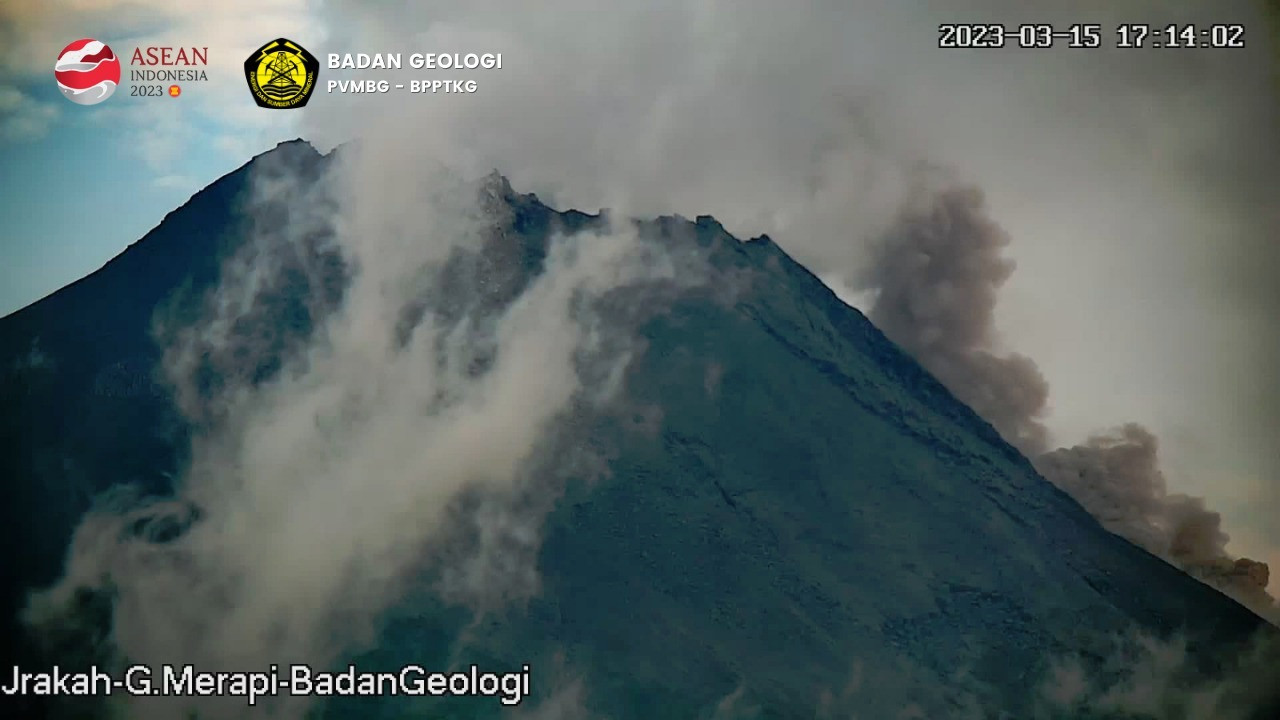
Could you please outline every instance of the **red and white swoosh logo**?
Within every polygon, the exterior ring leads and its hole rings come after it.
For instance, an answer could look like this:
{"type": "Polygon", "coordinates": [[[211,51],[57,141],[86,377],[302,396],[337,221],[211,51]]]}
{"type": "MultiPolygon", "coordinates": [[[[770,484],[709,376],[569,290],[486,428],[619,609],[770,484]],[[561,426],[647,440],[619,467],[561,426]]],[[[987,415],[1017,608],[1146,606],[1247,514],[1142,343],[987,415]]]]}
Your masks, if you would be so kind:
{"type": "Polygon", "coordinates": [[[55,65],[55,75],[60,89],[64,95],[74,102],[87,105],[99,103],[108,98],[114,91],[121,78],[121,67],[118,59],[110,47],[99,41],[87,38],[78,40],[66,46],[60,54],[55,65]]]}

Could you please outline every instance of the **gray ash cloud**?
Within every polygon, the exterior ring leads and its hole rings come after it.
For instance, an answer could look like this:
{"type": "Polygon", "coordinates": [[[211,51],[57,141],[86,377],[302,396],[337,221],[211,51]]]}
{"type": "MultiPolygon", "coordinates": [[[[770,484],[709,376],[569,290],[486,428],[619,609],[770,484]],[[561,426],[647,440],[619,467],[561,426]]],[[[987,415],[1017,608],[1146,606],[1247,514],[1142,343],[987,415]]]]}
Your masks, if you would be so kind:
{"type": "Polygon", "coordinates": [[[1003,437],[1029,457],[1044,476],[1081,503],[1104,527],[1223,590],[1265,617],[1276,619],[1275,601],[1266,593],[1270,570],[1265,563],[1230,555],[1220,514],[1208,508],[1205,499],[1170,492],[1160,465],[1159,444],[1153,432],[1134,422],[1091,437],[1081,444],[1053,450],[1043,420],[1049,406],[1049,385],[1032,359],[1012,352],[1000,353],[994,308],[1001,288],[1016,268],[1004,252],[1012,239],[988,212],[980,190],[931,173],[920,184],[878,246],[862,282],[876,297],[869,314],[875,324],[939,378],[953,393],[991,423],[1003,437]]]}

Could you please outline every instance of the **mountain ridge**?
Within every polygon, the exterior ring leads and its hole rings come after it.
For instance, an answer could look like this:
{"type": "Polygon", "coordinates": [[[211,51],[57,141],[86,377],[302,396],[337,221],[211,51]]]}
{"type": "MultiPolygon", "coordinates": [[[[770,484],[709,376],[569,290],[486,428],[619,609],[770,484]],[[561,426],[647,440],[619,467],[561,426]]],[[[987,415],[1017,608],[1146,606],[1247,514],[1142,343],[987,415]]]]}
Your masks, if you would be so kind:
{"type": "MultiPolygon", "coordinates": [[[[770,717],[812,717],[822,688],[838,687],[857,658],[896,658],[913,669],[889,677],[866,707],[900,708],[918,683],[971,663],[982,681],[964,689],[990,703],[1023,708],[1016,696],[1046,652],[1099,651],[1098,638],[1136,626],[1158,634],[1188,631],[1198,663],[1211,670],[1226,663],[1208,649],[1237,647],[1267,626],[1228,597],[1106,530],[1072,498],[1046,480],[983,419],[766,235],[740,242],[709,215],[637,221],[642,235],[706,247],[715,269],[750,277],[749,290],[725,304],[683,298],[640,330],[648,346],[630,376],[629,396],[663,410],[656,430],[636,433],[605,429],[618,445],[607,479],[571,485],[548,517],[538,564],[546,592],[463,639],[468,622],[436,598],[394,613],[382,642],[364,657],[383,664],[433,646],[403,647],[404,639],[440,635],[452,654],[530,658],[549,663],[558,651],[587,681],[592,705],[616,718],[648,717],[667,700],[686,718],[740,688],[770,717]],[[662,628],[680,641],[685,679],[654,670],[666,654],[642,628],[662,628]],[[1001,668],[1000,657],[1022,659],[1021,668],[1001,668]],[[605,613],[611,607],[631,618],[622,624],[605,613]]],[[[215,284],[254,168],[277,161],[302,174],[321,172],[328,156],[299,139],[262,154],[202,190],[98,271],[0,320],[0,361],[6,369],[33,347],[49,357],[47,368],[9,372],[1,381],[19,401],[0,418],[0,447],[15,499],[0,519],[8,544],[33,550],[5,574],[5,616],[13,617],[25,589],[55,580],[72,529],[93,496],[119,483],[139,480],[154,492],[166,491],[165,473],[181,472],[187,435],[164,395],[111,397],[93,392],[103,371],[134,356],[157,361],[153,318],[179,288],[215,284]]],[[[551,234],[600,228],[610,215],[553,210],[529,194],[516,193],[499,173],[498,196],[510,212],[511,260],[537,273],[551,234]]],[[[953,707],[958,688],[944,688],[929,708],[953,707]]],[[[343,700],[333,710],[366,711],[343,700]]]]}

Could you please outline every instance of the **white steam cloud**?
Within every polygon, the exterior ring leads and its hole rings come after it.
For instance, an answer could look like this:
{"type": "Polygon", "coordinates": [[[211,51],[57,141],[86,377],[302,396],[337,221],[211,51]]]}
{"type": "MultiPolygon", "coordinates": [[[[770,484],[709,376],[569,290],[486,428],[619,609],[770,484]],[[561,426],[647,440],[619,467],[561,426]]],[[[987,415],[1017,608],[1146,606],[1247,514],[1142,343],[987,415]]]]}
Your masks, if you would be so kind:
{"type": "MultiPolygon", "coordinates": [[[[83,611],[82,600],[96,591],[112,597],[110,656],[227,669],[300,661],[325,664],[373,639],[381,612],[401,598],[406,582],[453,530],[479,529],[477,541],[440,570],[446,596],[479,608],[536,590],[536,567],[514,562],[509,546],[537,547],[540,516],[526,517],[505,503],[560,468],[546,450],[555,446],[556,422],[585,405],[599,407],[619,397],[622,373],[635,350],[628,324],[601,310],[614,292],[651,287],[678,287],[699,279],[696,262],[677,262],[656,243],[639,240],[635,227],[551,238],[542,270],[504,300],[485,284],[522,271],[518,260],[502,267],[501,253],[520,256],[503,223],[502,183],[490,182],[479,201],[434,169],[396,178],[402,196],[349,193],[343,182],[361,182],[374,155],[363,148],[320,183],[307,185],[305,169],[261,164],[252,193],[256,225],[248,246],[228,265],[199,322],[174,331],[165,366],[183,410],[198,426],[191,463],[172,500],[149,501],[119,493],[103,500],[77,531],[65,578],[33,601],[28,620],[50,629],[83,611]],[[281,322],[281,297],[310,287],[304,312],[315,325],[311,332],[266,331],[281,322]],[[498,264],[468,287],[455,281],[467,257],[498,264]],[[333,293],[335,257],[349,270],[345,294],[333,293]],[[456,295],[432,294],[452,273],[456,295]]],[[[244,713],[242,699],[212,711],[244,713]]],[[[654,296],[639,294],[628,300],[654,303],[654,296]]]]}
{"type": "Polygon", "coordinates": [[[1275,642],[1255,642],[1243,649],[1224,679],[1206,681],[1199,675],[1185,638],[1177,636],[1162,640],[1139,634],[1117,637],[1102,663],[1084,662],[1078,657],[1063,657],[1055,661],[1041,682],[1038,702],[1033,713],[1034,720],[1059,720],[1100,714],[1127,718],[1185,720],[1252,720],[1263,717],[1259,712],[1275,708],[1274,669],[1280,660],[1275,642]]]}
{"type": "MultiPolygon", "coordinates": [[[[1164,460],[1235,523],[1248,524],[1238,551],[1276,553],[1280,539],[1268,520],[1280,507],[1270,438],[1280,404],[1269,390],[1276,304],[1267,268],[1275,268],[1277,220],[1271,201],[1280,164],[1272,34],[1261,4],[1179,4],[1142,0],[1090,5],[983,0],[965,3],[811,2],[793,7],[755,0],[616,4],[606,13],[581,0],[564,0],[521,8],[495,0],[372,7],[354,0],[329,5],[330,52],[503,52],[502,71],[327,71],[333,79],[475,79],[475,95],[318,96],[312,134],[336,142],[389,116],[411,118],[419,129],[411,145],[478,174],[498,166],[518,185],[566,207],[616,207],[638,215],[711,213],[740,238],[766,233],[836,289],[857,290],[876,254],[867,246],[885,234],[903,203],[915,203],[917,166],[944,166],[976,184],[1013,241],[1007,251],[1021,265],[999,309],[1012,345],[1036,359],[1059,393],[1037,420],[1074,437],[1097,429],[1100,418],[1148,417],[1157,433],[1194,437],[1205,452],[1167,443],[1164,460]],[[1098,23],[1104,40],[1099,50],[938,49],[940,22],[1098,23]],[[1120,23],[1245,24],[1248,46],[1232,51],[1115,48],[1120,23]]],[[[1022,410],[1036,404],[1039,391],[1023,382],[1022,410]]]]}
{"type": "MultiPolygon", "coordinates": [[[[475,491],[498,497],[526,490],[557,420],[584,402],[606,402],[618,394],[620,372],[634,348],[592,309],[617,288],[684,281],[683,266],[616,226],[598,237],[560,239],[551,246],[544,273],[507,296],[479,286],[439,298],[428,289],[452,274],[451,258],[484,245],[489,216],[442,180],[441,164],[469,178],[496,168],[556,204],[637,214],[714,214],[742,238],[766,232],[823,278],[880,290],[877,321],[1027,452],[1043,452],[1044,381],[1029,362],[1002,352],[992,332],[996,288],[1010,275],[992,222],[975,216],[981,193],[947,190],[938,202],[916,193],[914,169],[922,159],[957,168],[1016,218],[1008,233],[1043,255],[1076,252],[1152,266],[1201,256],[1205,226],[1230,228],[1231,259],[1262,257],[1267,221],[1257,219],[1258,189],[1274,178],[1272,147],[1253,141],[1267,92],[1260,31],[1250,30],[1251,50],[1211,54],[1162,51],[946,51],[937,49],[939,21],[1102,22],[1205,19],[1205,11],[1146,1],[1089,8],[1027,9],[1023,2],[817,2],[795,6],[757,0],[658,1],[612,6],[573,0],[516,6],[494,0],[424,4],[326,3],[327,52],[503,52],[504,70],[446,74],[481,83],[476,95],[318,95],[305,110],[306,135],[331,145],[361,135],[329,189],[298,183],[291,168],[261,179],[255,195],[263,223],[191,332],[177,332],[166,360],[185,412],[203,427],[176,501],[150,505],[112,497],[79,528],[66,578],[32,606],[33,622],[56,625],[95,601],[87,589],[115,593],[113,633],[105,647],[129,657],[228,666],[301,653],[319,662],[363,641],[426,549],[448,532],[454,505],[475,491]],[[867,241],[893,235],[904,201],[917,221],[974,222],[980,258],[947,260],[965,278],[917,281],[918,253],[886,257],[867,241]],[[293,310],[310,331],[264,336],[254,321],[283,285],[308,278],[308,305],[293,310]],[[352,277],[340,300],[328,290],[330,254],[344,259],[352,277]],[[935,324],[920,319],[938,311],[953,316],[935,324]],[[951,319],[970,323],[952,337],[951,319]]],[[[504,567],[505,548],[536,546],[538,519],[515,515],[500,500],[468,505],[481,542],[444,577],[450,593],[481,605],[531,587],[536,577],[504,567]],[[492,588],[492,577],[516,578],[515,587],[492,588]]],[[[1217,388],[1203,414],[1251,455],[1271,458],[1270,438],[1254,429],[1267,397],[1241,404],[1235,388],[1217,388]]],[[[1274,337],[1270,288],[1245,283],[1240,327],[1201,329],[1209,338],[1274,337]]],[[[955,253],[945,236],[906,233],[934,252],[955,253]]],[[[1073,288],[1085,317],[1102,316],[1086,291],[1073,288]]],[[[1161,281],[1152,295],[1179,298],[1184,290],[1161,281]]],[[[1211,268],[1217,280],[1243,273],[1232,263],[1211,268]]],[[[425,77],[407,70],[377,74],[393,82],[425,77]]],[[[324,71],[325,78],[368,79],[367,73],[324,71]]],[[[1276,386],[1247,362],[1254,385],[1276,386]]],[[[1195,535],[1220,550],[1221,534],[1195,535]]],[[[1265,27],[1245,10],[1235,21],[1265,27]]],[[[1278,494],[1258,494],[1273,509],[1278,494]]]]}

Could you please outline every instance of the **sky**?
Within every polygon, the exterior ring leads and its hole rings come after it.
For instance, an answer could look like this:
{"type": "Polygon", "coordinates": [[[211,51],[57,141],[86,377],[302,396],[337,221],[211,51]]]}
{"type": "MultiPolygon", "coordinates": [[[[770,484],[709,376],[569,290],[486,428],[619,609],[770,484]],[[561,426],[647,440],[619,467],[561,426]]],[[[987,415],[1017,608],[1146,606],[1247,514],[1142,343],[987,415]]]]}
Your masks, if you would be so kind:
{"type": "Polygon", "coordinates": [[[1280,564],[1279,494],[1273,445],[1280,411],[1274,388],[1274,216],[1265,214],[1276,189],[1273,88],[1266,21],[1252,2],[1185,4],[1175,11],[1158,2],[1028,4],[980,0],[959,3],[815,2],[790,6],[754,0],[620,3],[605,14],[596,3],[568,0],[532,7],[482,0],[411,5],[287,0],[218,3],[17,0],[0,6],[0,257],[0,313],[9,313],[92,271],[140,237],[198,189],[284,139],[307,136],[326,149],[385,121],[417,124],[422,153],[478,174],[499,167],[515,184],[561,207],[612,207],[640,213],[713,214],[743,238],[766,232],[853,303],[868,241],[888,224],[911,163],[937,163],[984,190],[993,216],[1013,238],[1007,251],[1018,266],[998,298],[997,322],[1003,346],[1034,358],[1053,388],[1047,425],[1061,445],[1130,420],[1143,422],[1158,434],[1171,488],[1203,496],[1224,516],[1234,552],[1280,564]],[[475,74],[483,89],[473,97],[362,97],[319,94],[304,111],[273,112],[253,106],[239,68],[253,48],[284,35],[316,53],[437,49],[504,52],[503,71],[475,74]],[[1099,22],[1108,43],[1119,22],[1238,21],[1247,25],[1246,50],[938,50],[939,22],[1099,22]],[[208,82],[186,84],[181,98],[130,98],[125,85],[100,106],[80,107],[60,97],[51,69],[60,48],[80,36],[103,40],[125,59],[137,45],[209,46],[208,82]]]}
{"type": "Polygon", "coordinates": [[[207,7],[191,2],[120,2],[113,0],[15,0],[0,7],[0,178],[5,191],[0,198],[0,251],[5,259],[0,295],[0,314],[8,314],[97,269],[151,229],[198,190],[280,141],[297,137],[296,118],[259,113],[247,100],[240,63],[277,28],[303,42],[319,37],[316,23],[305,14],[302,2],[226,2],[207,7]],[[53,75],[53,63],[64,46],[84,36],[109,44],[121,59],[123,82],[110,99],[95,106],[77,106],[62,97],[53,75]],[[156,45],[209,47],[208,82],[186,84],[179,99],[129,96],[128,60],[134,48],[156,45]],[[68,178],[93,178],[79,186],[73,207],[61,187],[68,178]]]}

